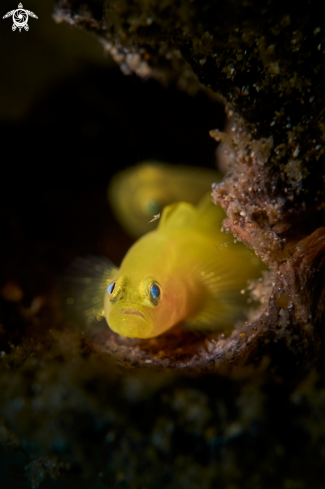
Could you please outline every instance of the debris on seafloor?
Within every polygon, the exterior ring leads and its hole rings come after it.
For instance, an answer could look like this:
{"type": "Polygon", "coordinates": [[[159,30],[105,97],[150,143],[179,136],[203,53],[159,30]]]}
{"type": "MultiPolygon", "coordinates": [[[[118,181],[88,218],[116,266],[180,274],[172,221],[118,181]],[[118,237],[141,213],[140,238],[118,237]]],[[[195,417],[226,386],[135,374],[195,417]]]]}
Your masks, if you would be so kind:
{"type": "Polygon", "coordinates": [[[157,214],[153,216],[153,218],[147,223],[151,223],[159,219],[160,219],[160,213],[157,214]]]}

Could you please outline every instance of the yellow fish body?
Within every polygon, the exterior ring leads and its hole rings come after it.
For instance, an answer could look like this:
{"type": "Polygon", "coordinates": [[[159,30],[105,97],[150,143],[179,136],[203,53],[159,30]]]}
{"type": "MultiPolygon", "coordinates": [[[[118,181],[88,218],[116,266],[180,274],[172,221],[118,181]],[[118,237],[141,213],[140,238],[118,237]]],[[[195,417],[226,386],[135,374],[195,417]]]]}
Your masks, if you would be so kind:
{"type": "Polygon", "coordinates": [[[140,236],[157,226],[157,221],[148,225],[149,220],[161,213],[164,207],[172,203],[183,201],[195,204],[209,191],[212,182],[220,181],[222,175],[215,170],[197,167],[171,165],[156,161],[146,161],[137,165],[130,167],[118,173],[112,178],[108,190],[108,198],[115,216],[129,234],[135,237],[140,236]]]}
{"type": "Polygon", "coordinates": [[[235,243],[233,237],[223,234],[220,230],[225,214],[221,207],[212,203],[210,195],[206,195],[196,208],[190,203],[181,202],[165,207],[157,229],[148,233],[139,239],[129,250],[122,262],[120,268],[111,269],[104,278],[105,289],[104,306],[107,323],[112,330],[124,337],[149,338],[160,335],[181,321],[196,329],[221,331],[225,332],[233,328],[236,321],[242,319],[245,306],[244,296],[241,292],[247,285],[247,280],[261,277],[262,262],[246,247],[240,243],[235,243]]]}

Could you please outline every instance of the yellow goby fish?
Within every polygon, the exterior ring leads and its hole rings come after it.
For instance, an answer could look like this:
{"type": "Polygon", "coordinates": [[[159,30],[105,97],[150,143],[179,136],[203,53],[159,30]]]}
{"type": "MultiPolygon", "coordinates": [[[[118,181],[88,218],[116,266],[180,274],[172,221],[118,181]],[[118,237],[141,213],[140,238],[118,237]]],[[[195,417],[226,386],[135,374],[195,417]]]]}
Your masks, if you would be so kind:
{"type": "MultiPolygon", "coordinates": [[[[173,165],[153,160],[148,160],[117,173],[110,182],[108,190],[108,198],[115,216],[124,228],[131,236],[138,237],[147,232],[149,227],[148,223],[155,215],[159,215],[165,206],[177,202],[183,201],[195,204],[206,194],[211,186],[211,182],[221,181],[222,175],[215,170],[200,167],[177,165],[173,165]]],[[[157,222],[151,222],[150,231],[156,227],[157,222]]]]}
{"type": "Polygon", "coordinates": [[[178,323],[183,322],[193,329],[219,331],[226,332],[233,329],[236,321],[244,318],[245,300],[243,290],[247,285],[247,280],[260,277],[263,264],[249,249],[240,243],[235,243],[232,236],[223,234],[220,230],[225,214],[221,207],[212,203],[210,195],[206,195],[196,207],[189,203],[181,202],[165,207],[157,229],[148,233],[139,239],[128,251],[119,268],[106,268],[102,262],[93,264],[101,278],[85,278],[84,283],[87,289],[84,295],[92,304],[88,314],[100,313],[104,302],[104,314],[110,328],[121,336],[135,338],[150,338],[160,335],[178,323]]]}

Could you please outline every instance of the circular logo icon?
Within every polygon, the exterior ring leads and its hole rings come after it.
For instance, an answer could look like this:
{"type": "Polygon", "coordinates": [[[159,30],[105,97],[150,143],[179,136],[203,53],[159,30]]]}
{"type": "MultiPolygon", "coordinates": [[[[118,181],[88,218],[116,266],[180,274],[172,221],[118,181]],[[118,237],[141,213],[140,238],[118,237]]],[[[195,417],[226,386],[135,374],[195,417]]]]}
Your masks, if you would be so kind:
{"type": "Polygon", "coordinates": [[[6,13],[3,17],[3,19],[7,18],[12,16],[13,21],[12,30],[14,31],[18,28],[20,33],[22,28],[24,28],[27,32],[29,29],[28,22],[29,16],[38,19],[38,17],[32,12],[28,10],[23,9],[23,5],[19,2],[18,8],[9,12],[6,13]]]}
{"type": "Polygon", "coordinates": [[[18,28],[21,30],[21,28],[25,28],[25,30],[29,30],[28,29],[28,15],[25,9],[16,9],[13,15],[13,27],[12,25],[13,30],[17,30],[15,29],[18,28]]]}

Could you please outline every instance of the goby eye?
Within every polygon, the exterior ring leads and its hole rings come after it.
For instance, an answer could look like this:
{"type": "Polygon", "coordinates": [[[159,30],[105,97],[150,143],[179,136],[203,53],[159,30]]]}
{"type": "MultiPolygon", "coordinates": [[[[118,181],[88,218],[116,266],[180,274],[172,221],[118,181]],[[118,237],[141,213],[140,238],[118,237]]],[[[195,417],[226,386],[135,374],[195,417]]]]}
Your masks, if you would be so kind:
{"type": "Polygon", "coordinates": [[[158,305],[160,298],[161,294],[161,290],[158,284],[154,283],[153,283],[150,288],[150,300],[154,305],[158,305]]]}
{"type": "Polygon", "coordinates": [[[115,282],[113,282],[109,284],[107,288],[107,291],[108,295],[112,294],[113,291],[115,287],[115,282]]]}

